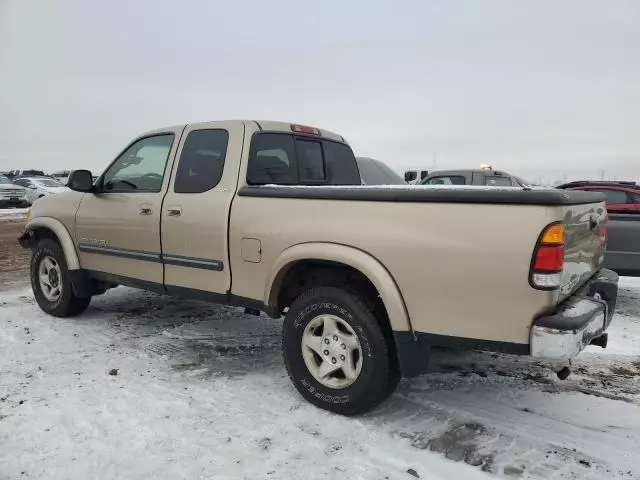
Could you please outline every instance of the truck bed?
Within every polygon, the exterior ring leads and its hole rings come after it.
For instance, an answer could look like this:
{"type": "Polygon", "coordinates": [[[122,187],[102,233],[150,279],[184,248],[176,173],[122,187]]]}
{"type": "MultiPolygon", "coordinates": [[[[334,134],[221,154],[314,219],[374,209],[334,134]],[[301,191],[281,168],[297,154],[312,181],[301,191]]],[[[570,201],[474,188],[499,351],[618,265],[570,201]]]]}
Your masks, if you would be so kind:
{"type": "Polygon", "coordinates": [[[552,189],[526,189],[514,187],[448,186],[409,186],[399,185],[377,186],[303,186],[266,185],[262,186],[243,186],[237,195],[250,197],[301,198],[323,200],[372,201],[389,202],[410,202],[511,204],[524,205],[561,206],[586,204],[604,201],[605,197],[601,194],[576,190],[570,191],[563,191],[552,189]]]}

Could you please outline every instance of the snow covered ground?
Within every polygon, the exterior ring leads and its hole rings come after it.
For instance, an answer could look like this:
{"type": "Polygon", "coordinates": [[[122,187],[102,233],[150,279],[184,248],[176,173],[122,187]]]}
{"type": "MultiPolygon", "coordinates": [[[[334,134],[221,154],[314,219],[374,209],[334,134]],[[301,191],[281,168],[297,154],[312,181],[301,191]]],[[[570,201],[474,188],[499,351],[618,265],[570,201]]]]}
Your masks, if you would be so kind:
{"type": "Polygon", "coordinates": [[[0,479],[180,479],[315,479],[319,478],[476,480],[484,478],[563,479],[640,479],[640,279],[622,279],[618,310],[612,325],[609,349],[590,347],[573,364],[574,375],[561,383],[547,366],[527,358],[477,352],[437,351],[430,374],[402,383],[393,398],[366,416],[348,419],[319,410],[303,401],[290,384],[280,357],[280,321],[244,315],[240,309],[198,303],[121,288],[94,299],[88,311],[76,319],[55,319],[40,312],[29,289],[0,292],[0,479]]]}

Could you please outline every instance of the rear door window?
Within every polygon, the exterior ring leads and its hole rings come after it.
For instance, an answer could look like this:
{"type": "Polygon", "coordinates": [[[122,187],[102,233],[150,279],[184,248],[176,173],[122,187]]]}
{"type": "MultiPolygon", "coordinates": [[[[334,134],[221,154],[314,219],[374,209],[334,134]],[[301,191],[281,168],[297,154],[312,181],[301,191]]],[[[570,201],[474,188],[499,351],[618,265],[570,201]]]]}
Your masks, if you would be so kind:
{"type": "Polygon", "coordinates": [[[260,133],[253,136],[247,172],[247,183],[254,185],[274,184],[289,185],[311,185],[315,184],[324,185],[360,185],[361,181],[355,158],[350,147],[344,144],[327,140],[277,133],[260,133]]]}
{"type": "Polygon", "coordinates": [[[431,185],[465,185],[465,177],[461,176],[439,176],[433,177],[428,179],[424,184],[431,185]]]}
{"type": "Polygon", "coordinates": [[[174,193],[203,193],[215,187],[219,183],[223,173],[229,136],[227,130],[215,129],[208,130],[196,130],[189,133],[184,144],[180,157],[174,185],[174,193]]]}

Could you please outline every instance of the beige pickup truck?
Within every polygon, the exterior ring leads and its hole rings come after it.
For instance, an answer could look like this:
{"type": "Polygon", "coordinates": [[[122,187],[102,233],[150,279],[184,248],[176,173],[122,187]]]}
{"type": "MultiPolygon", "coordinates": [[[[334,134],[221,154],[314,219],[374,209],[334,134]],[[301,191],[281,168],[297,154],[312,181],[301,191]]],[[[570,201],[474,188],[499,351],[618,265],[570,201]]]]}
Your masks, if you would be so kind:
{"type": "Polygon", "coordinates": [[[94,296],[120,284],[160,293],[244,307],[250,312],[284,318],[282,337],[283,358],[292,381],[303,397],[318,406],[342,414],[358,414],[371,408],[391,394],[401,376],[411,377],[423,372],[432,346],[484,349],[567,362],[590,343],[604,346],[617,295],[617,275],[601,268],[606,241],[604,197],[588,192],[508,188],[405,186],[362,186],[354,154],[342,136],[319,128],[269,121],[224,121],[174,126],[146,133],[127,146],[94,183],[88,170],[73,171],[68,184],[72,191],[36,201],[20,243],[32,249],[31,278],[36,301],[45,312],[61,318],[82,313],[94,296]]]}

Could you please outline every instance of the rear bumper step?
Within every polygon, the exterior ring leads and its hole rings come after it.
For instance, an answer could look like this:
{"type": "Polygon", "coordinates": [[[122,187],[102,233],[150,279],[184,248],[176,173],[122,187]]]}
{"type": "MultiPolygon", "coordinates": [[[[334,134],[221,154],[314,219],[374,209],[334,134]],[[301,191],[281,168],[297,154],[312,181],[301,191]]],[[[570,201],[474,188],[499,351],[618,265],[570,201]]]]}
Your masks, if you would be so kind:
{"type": "Polygon", "coordinates": [[[618,274],[609,270],[603,269],[587,283],[585,287],[564,302],[555,314],[541,317],[535,320],[531,333],[531,356],[538,358],[561,360],[569,360],[592,343],[606,348],[606,337],[602,338],[610,323],[615,310],[618,288],[618,274]]]}

